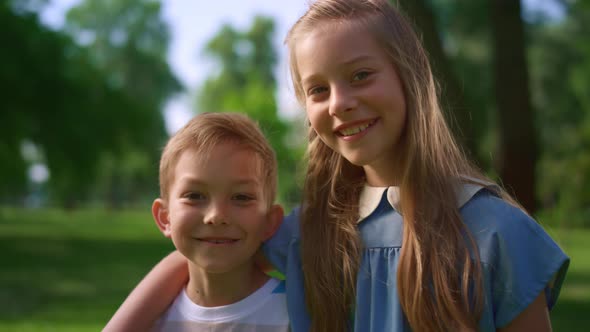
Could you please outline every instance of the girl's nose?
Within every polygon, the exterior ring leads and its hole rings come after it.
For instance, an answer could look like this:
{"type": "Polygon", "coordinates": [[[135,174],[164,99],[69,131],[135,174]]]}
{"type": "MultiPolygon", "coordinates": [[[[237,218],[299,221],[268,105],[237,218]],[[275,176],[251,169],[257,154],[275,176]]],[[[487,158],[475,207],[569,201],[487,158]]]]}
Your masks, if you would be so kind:
{"type": "Polygon", "coordinates": [[[330,97],[329,114],[332,116],[337,116],[342,113],[353,110],[359,105],[356,98],[352,92],[349,87],[339,85],[332,87],[330,93],[330,97]]]}

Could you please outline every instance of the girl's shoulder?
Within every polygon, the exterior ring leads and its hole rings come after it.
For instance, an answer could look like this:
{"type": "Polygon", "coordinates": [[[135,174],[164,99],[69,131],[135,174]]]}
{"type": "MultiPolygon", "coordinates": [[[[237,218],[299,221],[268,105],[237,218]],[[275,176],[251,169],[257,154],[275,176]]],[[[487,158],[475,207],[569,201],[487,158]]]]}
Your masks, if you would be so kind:
{"type": "Polygon", "coordinates": [[[466,223],[484,223],[491,222],[499,227],[505,224],[509,224],[516,219],[533,219],[519,207],[515,206],[498,196],[494,190],[486,187],[474,185],[465,185],[466,189],[460,194],[458,199],[464,201],[460,205],[460,212],[466,223]]]}
{"type": "Polygon", "coordinates": [[[499,188],[495,184],[485,183],[464,182],[456,190],[457,203],[464,223],[477,239],[487,236],[510,234],[517,237],[532,232],[538,235],[547,235],[542,227],[522,209],[501,198],[497,193],[499,188]]]}
{"type": "Polygon", "coordinates": [[[567,268],[569,259],[558,245],[540,224],[519,207],[513,205],[494,194],[494,192],[485,188],[481,188],[462,206],[460,210],[464,222],[478,248],[480,262],[499,273],[510,274],[516,271],[522,272],[523,268],[529,269],[527,273],[542,274],[546,271],[553,271],[563,267],[567,268]]]}
{"type": "Polygon", "coordinates": [[[495,234],[510,235],[514,237],[524,236],[530,233],[543,237],[547,236],[541,225],[519,207],[510,203],[496,195],[494,191],[484,187],[478,187],[474,189],[472,187],[470,197],[460,206],[460,212],[464,222],[470,231],[477,237],[477,235],[491,235],[495,234]]]}
{"type": "Polygon", "coordinates": [[[556,302],[569,265],[569,259],[560,247],[538,223],[520,208],[509,203],[496,195],[494,191],[480,187],[460,209],[463,220],[478,249],[479,259],[482,265],[489,310],[485,311],[483,321],[489,321],[491,326],[504,327],[526,308],[544,290],[548,308],[552,307],[556,302]]]}

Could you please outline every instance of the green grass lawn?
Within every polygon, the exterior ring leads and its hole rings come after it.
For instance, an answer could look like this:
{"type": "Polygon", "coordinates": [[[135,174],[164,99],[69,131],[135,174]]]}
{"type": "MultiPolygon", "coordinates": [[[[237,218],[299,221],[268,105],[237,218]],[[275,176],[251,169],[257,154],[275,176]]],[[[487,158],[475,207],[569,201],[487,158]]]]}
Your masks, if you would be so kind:
{"type": "Polygon", "coordinates": [[[126,212],[83,211],[79,212],[45,211],[28,212],[9,209],[0,209],[0,251],[2,255],[2,266],[0,276],[0,331],[100,331],[129,292],[156,262],[173,249],[171,242],[158,231],[146,206],[146,213],[126,212]]]}
{"type": "Polygon", "coordinates": [[[559,229],[557,230],[549,230],[550,234],[561,246],[571,259],[570,265],[560,297],[554,309],[552,310],[551,315],[554,331],[561,332],[588,331],[590,324],[590,229],[579,229],[571,230],[559,229]]]}
{"type": "MultiPolygon", "coordinates": [[[[85,211],[67,212],[55,210],[28,211],[0,208],[0,251],[2,255],[0,273],[0,331],[100,331],[129,292],[156,262],[173,249],[171,242],[160,234],[152,220],[148,206],[144,212],[129,212],[85,211]]],[[[555,331],[587,331],[590,324],[590,230],[550,230],[551,234],[562,246],[572,259],[568,275],[558,303],[551,315],[555,331]]]]}

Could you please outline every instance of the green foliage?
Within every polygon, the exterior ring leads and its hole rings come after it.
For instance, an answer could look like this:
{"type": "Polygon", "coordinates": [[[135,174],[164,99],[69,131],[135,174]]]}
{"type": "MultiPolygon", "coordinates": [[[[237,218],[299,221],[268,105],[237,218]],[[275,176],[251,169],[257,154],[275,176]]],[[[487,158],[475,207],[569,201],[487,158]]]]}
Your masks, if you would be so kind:
{"type": "Polygon", "coordinates": [[[1,2],[0,7],[0,20],[3,24],[3,29],[0,29],[0,43],[8,46],[0,54],[0,89],[5,92],[2,95],[2,112],[0,112],[0,121],[3,125],[2,141],[0,145],[0,183],[0,197],[5,200],[25,192],[26,184],[26,165],[20,153],[20,147],[21,141],[32,133],[40,124],[35,120],[42,111],[51,111],[53,101],[48,93],[50,89],[61,83],[56,77],[58,73],[54,66],[43,66],[44,61],[55,64],[60,63],[56,50],[62,46],[62,41],[52,33],[41,30],[37,24],[35,16],[27,13],[17,16],[8,2],[1,2]],[[36,49],[42,49],[46,51],[45,55],[36,54],[36,49]],[[40,105],[39,100],[47,101],[49,105],[40,105]],[[35,75],[27,75],[30,70],[35,75]]]}
{"type": "MultiPolygon", "coordinates": [[[[587,91],[590,84],[590,50],[586,38],[590,32],[586,23],[590,18],[590,7],[588,1],[559,2],[566,8],[566,16],[558,19],[537,15],[525,22],[530,86],[535,113],[535,124],[540,155],[537,167],[537,198],[540,204],[540,216],[554,216],[549,220],[559,220],[566,226],[590,226],[590,174],[589,161],[590,103],[587,91]]],[[[497,115],[495,110],[496,100],[492,86],[492,52],[489,8],[490,2],[479,1],[467,2],[443,0],[431,1],[436,13],[446,53],[452,64],[454,72],[462,83],[467,106],[470,110],[475,131],[474,139],[478,145],[478,159],[489,174],[496,174],[498,144],[497,115]]]]}
{"type": "Polygon", "coordinates": [[[26,172],[27,166],[20,153],[18,142],[8,142],[0,142],[0,161],[5,161],[0,163],[0,202],[7,202],[13,204],[21,203],[17,200],[25,195],[26,185],[27,181],[26,176],[26,172]]]}
{"type": "Polygon", "coordinates": [[[215,60],[219,67],[219,72],[206,80],[200,92],[197,107],[202,112],[232,111],[245,113],[257,121],[276,152],[279,164],[279,200],[287,205],[291,205],[298,202],[299,194],[299,187],[294,176],[297,164],[301,157],[301,152],[291,147],[287,141],[290,128],[289,123],[279,117],[275,94],[278,87],[273,72],[277,59],[276,52],[272,44],[272,37],[274,30],[274,23],[271,19],[258,16],[254,20],[252,25],[248,31],[241,32],[236,30],[230,25],[224,25],[220,30],[208,43],[204,53],[215,60]]]}
{"type": "MultiPolygon", "coordinates": [[[[47,29],[39,24],[37,16],[31,9],[40,7],[39,0],[26,2],[0,3],[0,18],[4,26],[0,33],[0,42],[7,46],[0,56],[0,89],[10,92],[3,95],[2,106],[5,111],[0,113],[0,122],[7,124],[0,147],[0,170],[2,182],[0,186],[0,200],[15,202],[20,201],[26,192],[26,163],[20,154],[20,146],[26,139],[42,150],[43,161],[50,170],[49,192],[54,203],[72,207],[102,195],[96,191],[97,184],[109,183],[114,187],[105,191],[119,190],[129,195],[106,195],[119,200],[110,206],[117,206],[138,196],[138,191],[148,188],[144,183],[156,183],[159,148],[166,138],[163,116],[160,110],[166,98],[181,87],[171,72],[165,58],[168,39],[167,31],[159,16],[160,5],[156,2],[116,1],[84,1],[70,12],[67,30],[73,37],[47,29]],[[90,42],[82,37],[89,35],[97,37],[90,42]],[[86,42],[82,47],[72,39],[86,42]],[[142,160],[141,165],[133,161],[138,159],[142,160]],[[114,38],[124,33],[125,38],[114,38]],[[108,163],[116,166],[104,168],[108,163]],[[114,181],[125,177],[127,181],[114,181]],[[128,173],[130,169],[136,172],[132,175],[128,173]]],[[[158,192],[150,185],[146,193],[151,196],[158,192]]]]}
{"type": "Polygon", "coordinates": [[[134,111],[130,108],[113,108],[122,122],[130,127],[121,141],[117,143],[118,149],[109,151],[96,162],[95,167],[101,166],[97,183],[101,189],[92,193],[93,197],[104,197],[111,207],[120,207],[126,202],[157,196],[157,188],[151,184],[157,184],[157,165],[160,149],[166,137],[161,109],[169,96],[181,90],[180,84],[171,71],[166,59],[169,36],[168,28],[160,16],[161,5],[159,1],[147,0],[137,1],[133,0],[107,1],[85,0],[68,12],[65,30],[77,40],[87,46],[90,62],[104,73],[106,82],[113,88],[122,91],[128,100],[142,106],[134,111]]]}
{"type": "Polygon", "coordinates": [[[150,105],[161,106],[166,97],[180,89],[180,84],[172,74],[165,59],[169,37],[168,29],[160,17],[160,2],[152,0],[120,0],[114,1],[85,0],[67,13],[66,31],[90,49],[93,62],[107,74],[110,83],[123,89],[136,99],[145,99],[150,105]]]}
{"type": "Polygon", "coordinates": [[[587,2],[577,1],[572,4],[568,11],[568,15],[564,20],[550,24],[537,23],[531,26],[532,38],[530,52],[531,75],[534,86],[533,97],[537,111],[537,127],[539,128],[542,153],[539,169],[539,196],[545,208],[544,214],[555,216],[566,226],[581,226],[590,227],[590,135],[590,98],[587,91],[590,86],[590,48],[586,40],[590,30],[586,23],[590,18],[590,7],[587,2]]]}

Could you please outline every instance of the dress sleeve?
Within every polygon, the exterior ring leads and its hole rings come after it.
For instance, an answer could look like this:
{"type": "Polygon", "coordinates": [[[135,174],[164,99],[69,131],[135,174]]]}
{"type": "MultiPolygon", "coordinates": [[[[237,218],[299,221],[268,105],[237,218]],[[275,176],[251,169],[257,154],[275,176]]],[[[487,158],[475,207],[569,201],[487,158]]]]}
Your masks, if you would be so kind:
{"type": "Polygon", "coordinates": [[[289,215],[284,218],[282,223],[279,228],[273,236],[263,244],[262,248],[265,256],[270,262],[276,270],[282,274],[284,274],[286,270],[288,254],[291,244],[298,239],[300,231],[299,228],[299,208],[295,208],[289,215]]]}
{"type": "Polygon", "coordinates": [[[540,293],[544,290],[549,310],[555,305],[569,265],[569,259],[562,250],[538,223],[521,210],[490,194],[478,194],[464,208],[462,212],[478,245],[486,286],[487,305],[491,305],[496,328],[505,327],[535,300],[540,293]]]}

